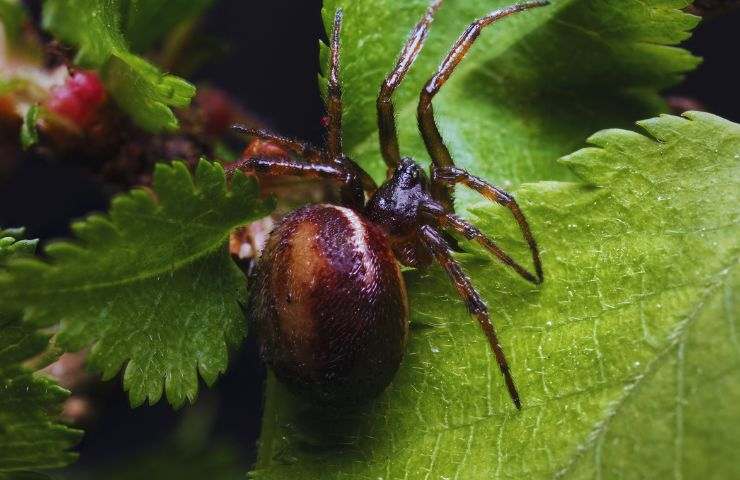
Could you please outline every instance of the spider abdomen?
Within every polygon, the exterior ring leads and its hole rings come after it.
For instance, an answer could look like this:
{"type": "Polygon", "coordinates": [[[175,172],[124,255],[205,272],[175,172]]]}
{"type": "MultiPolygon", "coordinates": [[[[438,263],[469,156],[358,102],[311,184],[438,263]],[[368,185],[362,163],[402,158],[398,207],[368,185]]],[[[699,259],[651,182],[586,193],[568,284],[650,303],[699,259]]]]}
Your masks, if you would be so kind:
{"type": "Polygon", "coordinates": [[[351,209],[330,205],[309,205],[286,216],[271,234],[254,275],[250,302],[259,336],[262,356],[280,380],[297,390],[308,393],[323,400],[357,400],[379,394],[391,381],[401,362],[408,334],[408,309],[404,281],[385,234],[376,226],[351,209]]]}

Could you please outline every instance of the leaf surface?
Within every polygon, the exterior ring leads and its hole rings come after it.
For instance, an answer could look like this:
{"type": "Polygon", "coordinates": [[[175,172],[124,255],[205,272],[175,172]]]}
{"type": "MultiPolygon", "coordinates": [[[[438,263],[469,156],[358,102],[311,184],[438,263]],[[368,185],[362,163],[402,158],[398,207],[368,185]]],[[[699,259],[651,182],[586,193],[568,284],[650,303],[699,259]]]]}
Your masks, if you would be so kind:
{"type": "MultiPolygon", "coordinates": [[[[643,133],[615,129],[598,132],[588,140],[592,145],[562,159],[580,180],[574,183],[544,182],[524,185],[516,192],[541,246],[546,279],[540,288],[531,287],[479,250],[457,255],[489,306],[524,402],[520,413],[512,405],[485,339],[440,270],[407,273],[413,329],[407,355],[394,383],[378,400],[357,409],[320,409],[290,395],[271,379],[256,478],[374,479],[607,478],[734,478],[739,473],[733,454],[739,449],[740,358],[734,297],[737,288],[740,152],[740,126],[708,114],[692,113],[683,118],[666,116],[640,122],[643,133]]],[[[486,203],[471,207],[477,224],[520,258],[527,256],[511,217],[486,203]]]]}
{"type": "MultiPolygon", "coordinates": [[[[486,29],[434,101],[436,116],[441,131],[456,163],[491,181],[505,186],[540,180],[571,180],[572,174],[555,160],[577,149],[586,137],[599,129],[631,125],[635,120],[655,115],[664,109],[657,91],[680,80],[682,74],[696,66],[699,60],[684,50],[671,46],[687,38],[699,19],[679,10],[691,2],[684,0],[624,0],[553,0],[551,5],[508,16],[486,29]]],[[[394,65],[403,42],[428,5],[429,0],[329,1],[324,2],[324,24],[330,26],[335,8],[343,6],[345,13],[342,34],[342,67],[345,145],[349,153],[380,180],[385,171],[378,147],[375,104],[381,82],[394,65]]],[[[469,23],[498,7],[509,5],[514,0],[445,0],[436,16],[424,48],[395,97],[401,154],[425,162],[430,161],[417,128],[416,111],[419,93],[457,37],[469,23]]],[[[462,196],[463,206],[472,197],[462,196]]]]}
{"type": "Polygon", "coordinates": [[[40,327],[63,323],[56,343],[66,351],[76,351],[93,344],[89,361],[108,380],[125,366],[124,384],[133,405],[158,401],[164,389],[169,400],[175,407],[195,398],[198,387],[197,372],[210,385],[227,367],[228,348],[238,347],[247,332],[238,303],[244,299],[244,276],[231,260],[227,247],[228,234],[233,228],[266,215],[272,204],[259,199],[256,185],[241,174],[235,176],[228,190],[222,166],[203,160],[192,176],[183,163],[158,164],[154,173],[154,191],[139,189],[114,199],[108,215],[93,215],[73,225],[77,241],[52,243],[44,250],[50,260],[22,259],[9,262],[8,273],[0,276],[0,301],[25,309],[27,320],[40,327]]]}

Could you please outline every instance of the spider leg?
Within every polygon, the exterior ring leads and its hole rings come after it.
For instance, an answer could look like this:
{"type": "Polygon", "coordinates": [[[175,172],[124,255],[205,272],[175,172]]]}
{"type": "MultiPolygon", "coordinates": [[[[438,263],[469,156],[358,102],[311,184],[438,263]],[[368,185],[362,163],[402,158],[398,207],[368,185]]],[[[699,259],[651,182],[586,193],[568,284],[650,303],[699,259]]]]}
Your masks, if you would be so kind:
{"type": "Polygon", "coordinates": [[[521,402],[503,350],[498,340],[495,329],[490,320],[488,309],[457,261],[451,255],[449,247],[439,232],[429,225],[422,225],[421,230],[421,235],[425,244],[448,275],[454,284],[459,294],[466,304],[469,311],[478,321],[487,338],[503,376],[510,396],[517,409],[521,409],[521,402]]]}
{"type": "Polygon", "coordinates": [[[286,158],[274,158],[252,157],[239,160],[226,167],[226,172],[230,177],[237,170],[247,173],[252,173],[258,176],[294,176],[306,178],[320,178],[333,180],[341,183],[341,195],[343,203],[354,208],[362,209],[364,202],[364,193],[361,180],[356,174],[340,164],[329,164],[309,163],[286,158]]]}
{"type": "Polygon", "coordinates": [[[341,156],[336,163],[349,170],[355,174],[360,182],[364,191],[367,193],[368,197],[372,196],[378,188],[378,187],[374,179],[354,161],[348,157],[341,156]]]}
{"type": "Polygon", "coordinates": [[[321,154],[318,150],[304,142],[286,137],[261,129],[254,129],[238,124],[234,124],[232,129],[246,135],[270,141],[287,150],[294,152],[300,157],[313,162],[318,162],[321,158],[321,154]]]}
{"type": "Polygon", "coordinates": [[[494,255],[504,264],[512,269],[527,281],[537,284],[541,283],[541,278],[537,277],[528,271],[507,254],[491,239],[476,227],[453,213],[445,211],[442,205],[435,202],[431,203],[422,204],[421,208],[439,222],[442,227],[451,229],[459,233],[469,240],[474,240],[494,255]]]}
{"type": "Polygon", "coordinates": [[[335,15],[330,47],[330,63],[328,77],[327,102],[328,125],[327,134],[327,145],[328,155],[330,159],[338,158],[342,152],[342,139],[341,134],[342,110],[340,72],[340,34],[343,15],[342,9],[337,9],[335,15]]]}
{"type": "MultiPolygon", "coordinates": [[[[483,28],[508,15],[528,9],[549,4],[546,0],[537,0],[509,6],[493,11],[488,15],[473,22],[468,27],[456,41],[436,72],[421,91],[417,112],[420,131],[428,151],[435,167],[439,168],[443,167],[454,166],[454,163],[435,122],[432,104],[432,100],[456,68],[480,34],[483,28]]],[[[432,196],[443,204],[451,211],[454,205],[452,186],[436,184],[432,186],[432,196]]]]}
{"type": "Polygon", "coordinates": [[[544,277],[538,247],[526,218],[515,200],[510,194],[478,177],[472,175],[466,171],[455,167],[447,167],[432,170],[432,185],[438,184],[451,187],[457,183],[461,183],[479,193],[488,199],[509,209],[514,217],[530,250],[537,279],[536,283],[541,283],[544,277]]]}
{"type": "Polygon", "coordinates": [[[411,32],[407,41],[400,53],[395,67],[387,76],[381,86],[376,105],[377,109],[380,147],[383,158],[388,168],[388,179],[393,171],[400,161],[400,154],[396,126],[394,106],[392,102],[392,95],[400,84],[421,50],[425,41],[435,13],[440,6],[443,0],[432,0],[424,15],[411,32]]]}

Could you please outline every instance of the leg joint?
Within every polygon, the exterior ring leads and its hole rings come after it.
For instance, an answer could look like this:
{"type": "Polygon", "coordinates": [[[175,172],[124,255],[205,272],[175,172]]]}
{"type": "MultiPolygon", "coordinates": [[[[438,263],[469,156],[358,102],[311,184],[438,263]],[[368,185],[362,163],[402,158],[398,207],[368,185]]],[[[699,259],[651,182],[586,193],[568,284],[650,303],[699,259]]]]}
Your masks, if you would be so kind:
{"type": "Polygon", "coordinates": [[[440,168],[432,168],[432,180],[445,183],[450,184],[456,183],[465,178],[467,172],[464,171],[455,167],[444,167],[440,168]]]}
{"type": "Polygon", "coordinates": [[[476,295],[469,295],[466,299],[467,308],[471,314],[476,315],[487,315],[488,311],[487,307],[481,298],[476,295]]]}

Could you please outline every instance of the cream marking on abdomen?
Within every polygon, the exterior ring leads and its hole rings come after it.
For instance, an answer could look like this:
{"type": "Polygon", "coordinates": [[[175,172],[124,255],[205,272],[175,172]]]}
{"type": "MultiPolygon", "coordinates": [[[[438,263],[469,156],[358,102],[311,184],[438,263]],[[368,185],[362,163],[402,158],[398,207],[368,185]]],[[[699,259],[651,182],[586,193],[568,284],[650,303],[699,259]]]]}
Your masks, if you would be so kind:
{"type": "Polygon", "coordinates": [[[341,213],[349,223],[352,230],[352,234],[351,243],[356,251],[360,253],[365,270],[363,278],[366,281],[373,281],[376,273],[376,267],[373,256],[368,250],[367,245],[367,231],[360,217],[352,210],[347,208],[334,205],[327,205],[341,213]]]}

